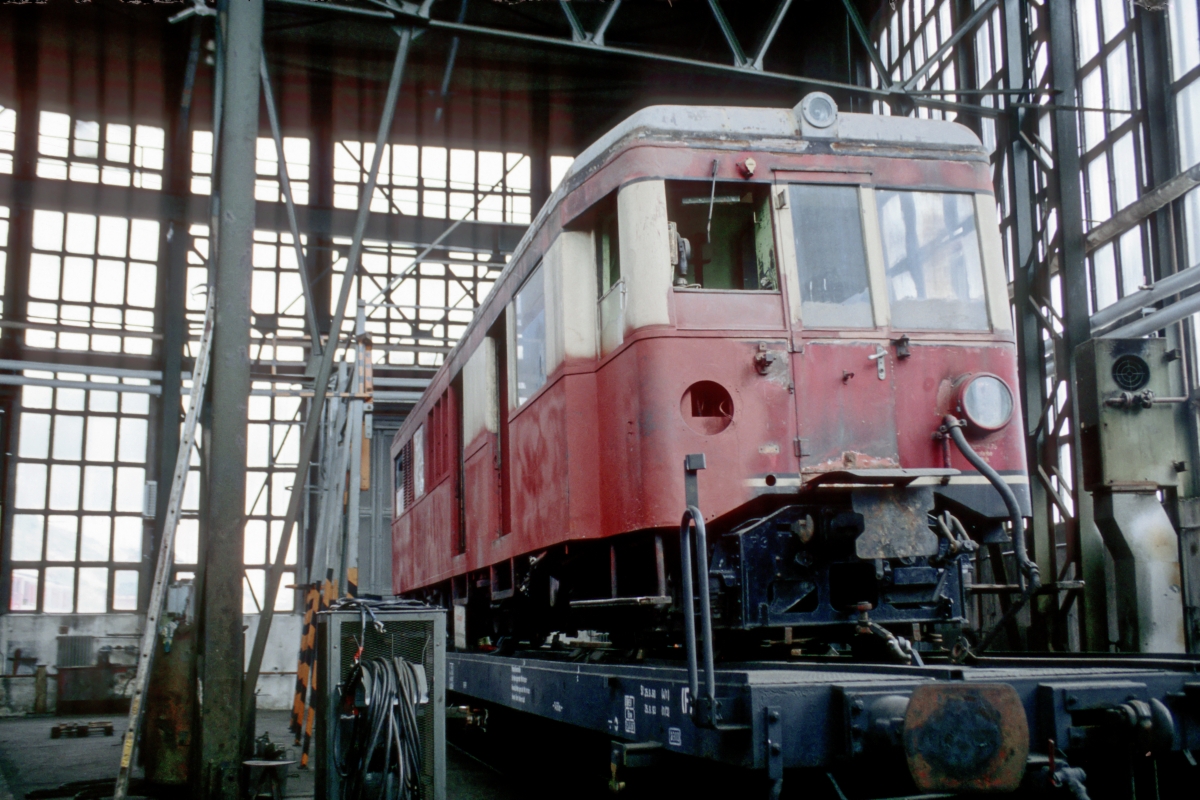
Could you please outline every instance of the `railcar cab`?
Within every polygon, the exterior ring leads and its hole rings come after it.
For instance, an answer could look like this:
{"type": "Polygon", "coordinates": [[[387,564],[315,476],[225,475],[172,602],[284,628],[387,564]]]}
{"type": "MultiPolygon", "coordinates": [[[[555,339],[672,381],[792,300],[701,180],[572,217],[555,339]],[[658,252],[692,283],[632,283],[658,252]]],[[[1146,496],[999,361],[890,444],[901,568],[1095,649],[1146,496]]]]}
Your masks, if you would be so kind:
{"type": "Polygon", "coordinates": [[[953,512],[973,538],[1002,542],[1001,524],[1009,515],[1002,497],[939,432],[947,413],[969,418],[968,435],[1015,489],[1022,510],[1028,512],[1023,444],[1016,405],[1013,334],[995,208],[984,150],[972,133],[949,123],[840,115],[830,100],[824,120],[798,119],[801,140],[768,139],[741,150],[712,133],[682,140],[692,148],[685,157],[655,156],[660,176],[626,182],[587,218],[596,240],[602,403],[612,403],[609,421],[601,409],[601,430],[621,433],[637,419],[641,437],[613,435],[603,472],[617,476],[601,492],[614,501],[603,529],[620,532],[623,517],[661,526],[676,507],[647,501],[643,494],[677,492],[683,453],[706,452],[713,476],[704,482],[702,507],[718,537],[712,570],[722,628],[845,624],[850,609],[869,604],[884,623],[933,623],[962,618],[966,591],[956,560],[942,551],[973,546],[927,525],[927,514],[953,512]],[[632,339],[639,340],[637,383],[606,382],[603,361],[632,339]],[[656,325],[670,330],[670,345],[645,336],[656,325]],[[664,406],[678,396],[682,426],[664,406]]]}

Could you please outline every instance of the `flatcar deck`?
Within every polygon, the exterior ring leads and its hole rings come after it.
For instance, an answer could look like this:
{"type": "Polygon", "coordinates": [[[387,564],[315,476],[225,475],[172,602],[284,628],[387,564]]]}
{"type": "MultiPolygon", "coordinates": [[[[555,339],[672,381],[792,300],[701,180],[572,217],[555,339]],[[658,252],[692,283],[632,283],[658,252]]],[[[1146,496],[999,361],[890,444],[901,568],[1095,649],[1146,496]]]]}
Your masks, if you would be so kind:
{"type": "MultiPolygon", "coordinates": [[[[614,763],[665,753],[686,754],[764,772],[772,779],[781,780],[784,769],[837,767],[905,752],[906,715],[917,687],[937,687],[937,692],[990,691],[1002,687],[1029,730],[1024,743],[1029,762],[1044,761],[1057,750],[1080,753],[1095,744],[1124,739],[1144,753],[1200,749],[1200,660],[1162,658],[992,658],[971,666],[937,664],[921,667],[852,663],[755,662],[720,665],[715,674],[720,718],[712,727],[697,725],[689,711],[688,669],[681,663],[608,664],[456,652],[448,654],[447,681],[450,691],[482,703],[499,705],[608,735],[614,740],[614,763]]],[[[1024,773],[1025,755],[1018,766],[1024,773]]]]}

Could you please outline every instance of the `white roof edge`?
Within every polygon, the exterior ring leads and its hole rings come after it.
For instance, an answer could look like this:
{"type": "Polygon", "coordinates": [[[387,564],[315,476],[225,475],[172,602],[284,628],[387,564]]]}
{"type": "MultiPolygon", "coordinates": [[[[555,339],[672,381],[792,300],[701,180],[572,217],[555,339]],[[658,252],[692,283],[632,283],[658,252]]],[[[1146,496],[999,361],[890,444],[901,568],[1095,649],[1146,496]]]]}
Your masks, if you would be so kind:
{"type": "MultiPolygon", "coordinates": [[[[971,130],[956,122],[906,117],[839,112],[837,122],[826,136],[801,137],[799,121],[793,109],[705,106],[655,105],[639,110],[615,126],[582,152],[574,161],[548,199],[535,215],[494,284],[499,287],[517,265],[535,234],[566,193],[569,181],[617,142],[638,131],[677,131],[681,133],[736,140],[749,138],[811,140],[865,141],[983,149],[983,144],[971,130]]],[[[446,356],[441,371],[467,340],[465,334],[446,356]]],[[[467,327],[468,334],[476,327],[477,315],[467,327]]]]}
{"type": "Polygon", "coordinates": [[[976,134],[957,122],[896,116],[887,116],[840,112],[835,126],[828,135],[801,137],[799,121],[792,109],[658,105],[639,110],[618,124],[586,149],[575,159],[563,180],[579,172],[617,142],[639,131],[676,131],[680,133],[730,139],[783,138],[826,140],[832,139],[975,148],[983,146],[976,134]]]}

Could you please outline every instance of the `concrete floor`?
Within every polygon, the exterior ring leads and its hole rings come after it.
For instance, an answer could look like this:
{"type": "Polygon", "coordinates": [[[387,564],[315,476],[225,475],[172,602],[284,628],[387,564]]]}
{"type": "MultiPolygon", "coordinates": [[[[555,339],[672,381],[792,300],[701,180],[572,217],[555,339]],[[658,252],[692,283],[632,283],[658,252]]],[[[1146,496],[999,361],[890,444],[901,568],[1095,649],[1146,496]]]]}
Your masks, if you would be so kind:
{"type": "MultiPolygon", "coordinates": [[[[576,800],[612,800],[609,791],[608,738],[521,715],[492,714],[486,732],[466,728],[462,711],[452,708],[447,714],[447,800],[519,800],[567,793],[576,800]]],[[[71,782],[114,779],[119,762],[126,716],[92,715],[73,717],[0,717],[0,800],[25,800],[28,792],[55,788],[71,782]],[[50,739],[50,727],[61,723],[94,721],[112,722],[115,735],[50,739]]],[[[620,776],[629,783],[620,796],[626,800],[654,800],[679,794],[698,797],[766,795],[743,773],[721,769],[690,759],[620,776]]],[[[272,741],[298,751],[288,730],[288,712],[259,711],[256,735],[268,732],[272,741]]],[[[287,798],[314,798],[315,769],[289,768],[287,798]]]]}
{"type": "MultiPolygon", "coordinates": [[[[114,779],[119,764],[122,738],[127,722],[126,716],[88,715],[76,717],[12,717],[0,719],[0,800],[23,800],[30,791],[56,788],[68,782],[114,779]],[[104,721],[113,723],[114,735],[109,737],[94,733],[88,737],[50,739],[50,729],[62,722],[104,721]]],[[[493,768],[451,744],[447,749],[447,789],[450,800],[514,800],[517,796],[510,781],[493,768]]],[[[259,711],[256,736],[268,731],[273,742],[291,747],[293,739],[288,730],[288,713],[279,711],[259,711]]],[[[310,768],[302,771],[293,766],[289,771],[287,798],[308,798],[314,796],[315,771],[310,768]]]]}

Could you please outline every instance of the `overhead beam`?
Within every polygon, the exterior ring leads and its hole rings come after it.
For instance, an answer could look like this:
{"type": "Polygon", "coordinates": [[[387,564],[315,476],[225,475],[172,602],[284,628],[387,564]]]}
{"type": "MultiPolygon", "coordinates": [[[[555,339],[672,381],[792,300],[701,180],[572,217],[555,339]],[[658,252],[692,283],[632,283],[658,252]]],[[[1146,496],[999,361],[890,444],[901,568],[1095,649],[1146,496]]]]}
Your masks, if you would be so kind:
{"type": "Polygon", "coordinates": [[[855,29],[861,43],[865,49],[880,80],[882,88],[890,89],[892,84],[886,68],[883,64],[878,52],[861,17],[853,0],[842,0],[852,25],[855,29]]]}
{"type": "Polygon", "coordinates": [[[756,70],[762,70],[765,57],[781,24],[784,17],[792,4],[793,0],[781,0],[777,4],[776,9],[762,37],[754,56],[749,62],[749,66],[756,70]]]}
{"type": "Polygon", "coordinates": [[[612,0],[608,4],[606,12],[596,30],[592,35],[591,40],[593,44],[600,46],[605,46],[605,34],[617,11],[620,8],[622,0],[612,0]]]}
{"type": "Polygon", "coordinates": [[[719,0],[707,0],[710,10],[730,49],[736,67],[746,67],[748,63],[745,53],[720,5],[719,0]]]}
{"type": "Polygon", "coordinates": [[[581,24],[570,3],[564,0],[560,0],[559,4],[567,20],[572,32],[572,40],[576,42],[584,42],[589,39],[581,24]]]}
{"type": "MultiPolygon", "coordinates": [[[[411,20],[414,24],[455,35],[502,39],[538,46],[585,50],[589,52],[674,65],[721,74],[757,77],[796,85],[837,90],[882,99],[888,96],[888,91],[866,86],[755,69],[751,65],[737,66],[606,45],[599,47],[590,42],[577,42],[567,39],[488,27],[422,18],[412,14],[411,20]]],[[[398,19],[404,19],[408,16],[397,11],[398,19]]]]}
{"type": "Polygon", "coordinates": [[[1089,253],[1107,244],[1141,223],[1155,213],[1181,197],[1200,183],[1200,163],[1163,183],[1113,215],[1110,219],[1088,232],[1085,238],[1086,248],[1089,253]]]}

